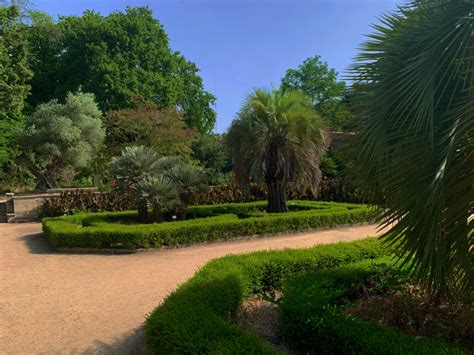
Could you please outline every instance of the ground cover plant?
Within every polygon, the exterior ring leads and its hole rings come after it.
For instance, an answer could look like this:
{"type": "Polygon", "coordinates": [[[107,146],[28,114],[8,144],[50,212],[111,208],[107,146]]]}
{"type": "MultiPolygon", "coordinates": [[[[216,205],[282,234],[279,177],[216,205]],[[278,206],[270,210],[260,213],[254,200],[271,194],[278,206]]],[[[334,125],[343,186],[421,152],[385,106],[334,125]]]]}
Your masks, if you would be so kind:
{"type": "Polygon", "coordinates": [[[310,201],[290,201],[288,205],[290,211],[284,214],[272,213],[265,212],[266,204],[262,202],[227,204],[190,207],[185,220],[174,221],[175,216],[170,213],[166,213],[162,216],[168,221],[152,224],[140,224],[139,213],[134,211],[95,213],[79,213],[74,215],[43,219],[43,229],[46,236],[55,247],[116,248],[135,249],[179,245],[245,236],[273,233],[305,230],[313,228],[330,227],[371,221],[372,215],[372,209],[365,205],[310,201]]]}
{"type": "MultiPolygon", "coordinates": [[[[211,261],[192,278],[168,296],[162,304],[146,319],[145,332],[148,349],[151,353],[238,353],[269,354],[278,353],[267,341],[236,324],[236,314],[240,305],[250,294],[269,294],[276,290],[286,291],[289,297],[284,302],[289,320],[286,324],[288,333],[296,329],[295,334],[308,334],[308,329],[290,318],[292,307],[305,307],[317,295],[323,298],[317,305],[324,309],[323,304],[329,306],[330,300],[344,298],[343,289],[336,281],[347,280],[346,285],[369,275],[381,275],[376,283],[379,288],[389,287],[404,280],[405,276],[402,272],[394,270],[393,277],[383,277],[392,261],[387,250],[377,240],[371,238],[360,241],[313,247],[309,249],[258,252],[242,255],[231,255],[211,261]],[[307,278],[299,290],[304,295],[295,300],[298,282],[296,277],[307,278]],[[322,271],[328,283],[314,283],[314,274],[322,271]],[[336,277],[332,277],[331,270],[334,270],[336,277]],[[362,263],[355,266],[348,266],[358,262],[362,263]],[[318,287],[318,292],[312,293],[318,287]]],[[[347,339],[356,334],[360,344],[369,346],[372,350],[388,341],[382,353],[423,353],[428,354],[453,353],[463,353],[455,347],[435,341],[418,340],[400,332],[386,330],[375,324],[367,324],[363,334],[356,328],[340,336],[341,341],[335,342],[328,336],[327,340],[336,351],[331,353],[345,353],[345,334],[347,339]],[[375,330],[378,338],[372,337],[365,341],[365,331],[375,330]],[[407,352],[402,352],[409,346],[414,346],[407,352]]],[[[304,323],[304,316],[297,318],[300,313],[296,312],[296,318],[304,323]]],[[[332,316],[331,307],[326,311],[332,316]]],[[[313,337],[305,340],[312,341],[313,337]]]]}

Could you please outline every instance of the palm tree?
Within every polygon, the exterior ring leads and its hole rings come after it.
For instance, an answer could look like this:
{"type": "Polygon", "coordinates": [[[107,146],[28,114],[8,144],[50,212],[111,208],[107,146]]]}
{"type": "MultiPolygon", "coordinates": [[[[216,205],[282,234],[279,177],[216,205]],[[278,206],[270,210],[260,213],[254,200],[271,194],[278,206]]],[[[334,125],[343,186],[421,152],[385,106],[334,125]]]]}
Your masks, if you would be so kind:
{"type": "Polygon", "coordinates": [[[150,204],[153,210],[153,222],[160,222],[164,221],[163,211],[171,209],[179,205],[178,191],[174,182],[169,178],[163,175],[156,175],[158,176],[145,177],[139,184],[139,198],[146,203],[150,204]]]}
{"type": "Polygon", "coordinates": [[[385,203],[380,210],[380,217],[386,225],[396,224],[384,235],[384,240],[396,249],[401,261],[411,266],[414,273],[431,291],[435,299],[456,294],[472,294],[474,282],[474,226],[472,216],[474,212],[474,65],[473,0],[418,0],[382,18],[382,24],[373,27],[377,30],[364,45],[353,68],[353,80],[360,83],[359,131],[354,142],[355,165],[360,184],[375,198],[382,197],[385,203]]]}
{"type": "Polygon", "coordinates": [[[115,176],[118,190],[127,190],[132,191],[135,195],[139,216],[139,220],[143,223],[148,223],[148,214],[147,203],[143,199],[139,198],[139,194],[140,182],[146,178],[155,175],[159,167],[159,163],[160,157],[155,151],[150,148],[143,146],[134,146],[130,147],[125,147],[119,156],[112,158],[110,166],[111,175],[115,176]]]}
{"type": "Polygon", "coordinates": [[[310,188],[314,193],[319,184],[321,175],[319,163],[328,145],[328,137],[322,126],[322,122],[313,109],[309,98],[302,93],[293,91],[283,93],[277,90],[270,91],[262,90],[256,90],[246,99],[238,116],[232,123],[228,133],[228,142],[233,154],[235,175],[243,182],[247,182],[252,173],[267,184],[268,196],[267,212],[287,212],[286,191],[288,182],[293,182],[300,186],[310,188]]]}
{"type": "Polygon", "coordinates": [[[180,205],[179,206],[177,215],[178,219],[186,219],[188,207],[193,201],[194,196],[198,193],[208,192],[209,188],[208,183],[207,184],[208,179],[202,168],[189,164],[183,162],[179,162],[168,169],[164,174],[171,179],[176,186],[179,192],[180,205]]]}

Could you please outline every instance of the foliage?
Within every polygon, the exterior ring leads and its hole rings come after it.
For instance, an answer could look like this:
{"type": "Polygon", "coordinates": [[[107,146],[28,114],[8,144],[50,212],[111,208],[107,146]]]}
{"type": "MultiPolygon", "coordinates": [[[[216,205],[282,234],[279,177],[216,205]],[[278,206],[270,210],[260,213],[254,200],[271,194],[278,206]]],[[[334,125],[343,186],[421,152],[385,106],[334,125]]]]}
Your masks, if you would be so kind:
{"type": "Polygon", "coordinates": [[[16,142],[20,150],[19,161],[25,164],[38,181],[38,186],[42,188],[50,188],[56,186],[64,173],[71,169],[75,172],[82,168],[86,168],[92,161],[103,141],[104,135],[101,119],[101,113],[96,104],[92,94],[79,92],[75,94],[69,93],[64,104],[54,100],[48,103],[38,106],[34,114],[27,118],[23,128],[16,137],[16,142]]]}
{"type": "Polygon", "coordinates": [[[474,283],[474,259],[473,255],[474,233],[473,207],[474,195],[474,159],[472,134],[474,130],[474,38],[472,34],[472,1],[439,0],[435,1],[417,1],[381,18],[382,25],[373,26],[377,30],[364,45],[353,68],[353,79],[362,82],[359,92],[360,112],[358,132],[353,148],[356,171],[360,184],[375,198],[382,196],[385,201],[380,210],[380,216],[391,229],[384,236],[386,243],[395,246],[402,262],[410,265],[417,278],[428,287],[436,297],[472,294],[474,283]]]}
{"type": "Polygon", "coordinates": [[[177,186],[172,179],[164,175],[157,175],[155,176],[145,177],[139,184],[139,189],[140,193],[139,198],[142,199],[152,207],[153,211],[153,220],[156,222],[160,222],[164,221],[163,211],[178,206],[180,203],[177,186]]]}
{"type": "Polygon", "coordinates": [[[159,21],[153,17],[150,9],[142,7],[127,7],[125,12],[113,12],[105,17],[93,11],[87,11],[81,16],[62,16],[56,24],[33,23],[30,27],[32,59],[31,66],[36,75],[31,82],[32,93],[28,100],[32,106],[56,98],[64,98],[67,92],[74,91],[81,87],[85,91],[94,93],[100,108],[104,112],[132,107],[133,99],[138,96],[144,101],[151,103],[160,108],[169,107],[179,107],[186,113],[185,120],[191,126],[208,133],[215,125],[215,113],[211,107],[215,99],[213,95],[203,89],[202,79],[197,75],[198,69],[195,64],[185,59],[181,54],[170,50],[168,36],[159,21]]]}
{"type": "Polygon", "coordinates": [[[241,255],[231,255],[211,261],[186,282],[168,296],[160,306],[152,312],[145,322],[145,336],[148,349],[152,354],[185,353],[226,353],[273,354],[277,353],[264,340],[236,325],[232,318],[240,304],[249,294],[280,288],[282,282],[286,279],[305,272],[331,268],[361,260],[375,258],[385,254],[376,240],[367,239],[359,242],[320,246],[307,249],[297,249],[278,251],[267,251],[241,255]]]}
{"type": "Polygon", "coordinates": [[[245,101],[237,119],[233,121],[228,133],[228,142],[234,158],[234,169],[237,176],[242,182],[247,182],[251,174],[263,180],[267,186],[268,194],[268,212],[283,212],[287,211],[286,202],[286,191],[288,182],[294,182],[297,186],[308,187],[315,191],[319,183],[321,173],[319,167],[319,162],[328,144],[328,139],[317,114],[313,111],[309,98],[300,93],[292,91],[284,93],[277,91],[256,90],[245,101]]]}
{"type": "Polygon", "coordinates": [[[101,192],[95,192],[91,190],[76,190],[72,191],[66,191],[57,196],[46,199],[40,207],[38,214],[40,218],[47,217],[53,217],[72,214],[82,211],[92,212],[119,211],[130,210],[133,206],[133,196],[129,193],[123,191],[119,193],[114,191],[105,193],[101,192]]]}
{"type": "Polygon", "coordinates": [[[190,157],[192,151],[191,146],[197,139],[199,134],[196,130],[188,128],[183,117],[184,113],[175,109],[167,108],[158,110],[152,107],[143,107],[145,108],[113,110],[108,112],[104,119],[106,130],[106,136],[107,156],[113,156],[119,154],[122,149],[126,146],[137,145],[145,145],[154,149],[158,154],[167,156],[172,155],[190,157]]]}
{"type": "Polygon", "coordinates": [[[8,7],[0,7],[0,167],[9,160],[10,141],[14,130],[20,127],[23,119],[22,112],[24,106],[24,102],[30,90],[28,83],[32,76],[32,73],[27,64],[28,56],[27,44],[24,32],[20,23],[20,12],[18,7],[14,6],[8,7]]]}
{"type": "Polygon", "coordinates": [[[365,260],[357,263],[326,270],[318,271],[286,280],[283,289],[283,296],[280,302],[282,329],[286,341],[299,353],[321,353],[326,354],[341,353],[374,354],[378,353],[389,354],[463,354],[462,350],[435,340],[421,340],[397,330],[384,327],[374,322],[362,321],[346,315],[342,313],[342,308],[357,299],[361,293],[366,294],[377,294],[396,287],[407,279],[407,272],[394,267],[392,258],[384,258],[369,261],[365,260]]]}
{"type": "Polygon", "coordinates": [[[339,131],[344,129],[351,117],[351,113],[344,99],[346,87],[344,82],[338,80],[338,74],[332,67],[330,70],[326,62],[321,62],[321,56],[317,55],[307,59],[296,69],[288,69],[284,77],[281,82],[281,90],[285,92],[294,90],[301,91],[310,97],[314,108],[327,122],[331,129],[339,131]]]}
{"type": "Polygon", "coordinates": [[[205,168],[209,175],[211,184],[218,184],[223,183],[226,179],[226,175],[231,171],[231,159],[230,154],[225,144],[223,135],[212,133],[210,134],[202,134],[198,141],[194,142],[192,146],[192,158],[196,160],[205,168]]]}
{"type": "Polygon", "coordinates": [[[178,157],[160,157],[153,149],[142,146],[136,147],[126,147],[118,157],[114,157],[111,162],[111,171],[116,179],[118,190],[133,191],[142,223],[147,222],[148,218],[147,206],[152,205],[154,212],[153,222],[161,222],[163,219],[162,215],[166,211],[176,210],[178,218],[185,219],[188,205],[193,202],[193,195],[207,190],[207,178],[201,168],[184,162],[178,157]]]}
{"type": "Polygon", "coordinates": [[[263,211],[265,207],[265,202],[257,202],[245,204],[234,204],[210,206],[196,206],[189,209],[187,220],[152,224],[141,224],[137,212],[123,212],[101,213],[96,214],[86,213],[60,217],[43,219],[43,231],[54,247],[115,248],[135,249],[140,248],[154,248],[188,244],[244,236],[303,230],[364,222],[371,219],[372,213],[368,207],[361,205],[321,202],[296,201],[290,202],[291,212],[284,214],[269,214],[263,211]]]}

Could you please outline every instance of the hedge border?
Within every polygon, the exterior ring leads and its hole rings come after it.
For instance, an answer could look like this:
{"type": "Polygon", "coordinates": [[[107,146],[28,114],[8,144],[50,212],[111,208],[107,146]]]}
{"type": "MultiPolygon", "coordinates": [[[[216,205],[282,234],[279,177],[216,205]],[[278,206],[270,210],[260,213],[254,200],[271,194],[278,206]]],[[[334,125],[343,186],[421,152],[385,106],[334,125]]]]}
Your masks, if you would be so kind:
{"type": "Polygon", "coordinates": [[[371,208],[365,205],[329,202],[307,201],[290,201],[289,205],[302,210],[280,214],[267,214],[263,212],[257,212],[267,203],[263,202],[244,203],[198,206],[191,207],[189,213],[205,218],[201,218],[175,222],[166,222],[158,224],[130,224],[110,223],[121,219],[136,218],[136,212],[132,211],[121,212],[81,213],[73,215],[43,219],[43,231],[53,246],[61,250],[84,250],[88,248],[92,250],[122,249],[131,252],[138,249],[159,248],[170,246],[176,246],[248,236],[307,230],[317,228],[323,228],[367,222],[373,218],[373,212],[371,208]],[[246,214],[245,218],[238,218],[239,214],[246,214]]]}
{"type": "Polygon", "coordinates": [[[164,302],[149,315],[145,322],[145,338],[148,350],[154,354],[187,353],[231,354],[273,354],[277,353],[266,341],[254,334],[236,325],[233,321],[236,312],[241,302],[252,293],[257,293],[281,288],[282,281],[291,276],[318,270],[332,268],[362,260],[373,259],[387,255],[385,250],[374,237],[356,242],[322,245],[307,249],[289,249],[277,251],[266,251],[240,255],[231,255],[216,259],[208,263],[190,279],[165,298],[164,302]]]}
{"type": "Polygon", "coordinates": [[[342,312],[343,308],[357,301],[358,288],[373,288],[368,292],[378,293],[397,287],[409,280],[409,271],[396,266],[393,258],[386,257],[373,260],[366,260],[332,269],[323,270],[294,277],[286,281],[283,287],[283,296],[280,301],[280,305],[282,324],[282,331],[287,341],[297,353],[321,353],[325,354],[340,353],[342,343],[346,354],[423,354],[427,355],[436,354],[465,354],[461,349],[437,339],[418,339],[399,330],[385,327],[375,322],[361,320],[342,312]],[[364,280],[371,280],[368,284],[364,280]]]}

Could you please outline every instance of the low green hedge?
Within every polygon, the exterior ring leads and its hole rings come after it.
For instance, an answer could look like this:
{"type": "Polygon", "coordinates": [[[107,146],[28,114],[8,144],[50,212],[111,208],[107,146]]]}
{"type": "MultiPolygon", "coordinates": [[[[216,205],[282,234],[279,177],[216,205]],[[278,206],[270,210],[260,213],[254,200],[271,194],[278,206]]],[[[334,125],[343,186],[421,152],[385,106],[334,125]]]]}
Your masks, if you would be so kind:
{"type": "Polygon", "coordinates": [[[358,242],[319,246],[308,249],[290,249],[279,251],[258,252],[244,255],[231,255],[211,261],[190,279],[167,297],[162,304],[145,321],[145,334],[148,351],[158,354],[183,353],[237,354],[272,354],[276,352],[261,338],[237,326],[233,321],[235,313],[240,304],[248,295],[281,288],[282,281],[291,276],[318,270],[332,268],[361,260],[374,259],[387,254],[376,239],[367,239],[358,242]]]}
{"type": "Polygon", "coordinates": [[[430,340],[419,340],[400,331],[384,327],[374,322],[362,321],[343,313],[342,309],[358,298],[361,290],[365,293],[379,293],[398,285],[408,280],[408,274],[394,267],[390,259],[385,258],[374,261],[364,261],[328,270],[324,270],[295,277],[287,280],[283,288],[283,296],[280,303],[282,328],[285,339],[298,353],[311,354],[334,354],[338,353],[357,354],[464,354],[461,350],[441,342],[430,340]]]}
{"type": "Polygon", "coordinates": [[[154,248],[165,246],[172,246],[244,236],[262,234],[295,231],[317,228],[359,223],[370,220],[374,214],[368,206],[362,205],[327,202],[303,201],[289,201],[290,213],[272,214],[264,212],[266,202],[262,202],[198,206],[191,207],[189,211],[189,219],[184,221],[168,222],[157,224],[140,224],[134,223],[137,219],[137,213],[132,211],[121,212],[87,213],[43,219],[43,231],[53,246],[69,248],[77,247],[88,248],[121,248],[125,249],[154,248]]]}

